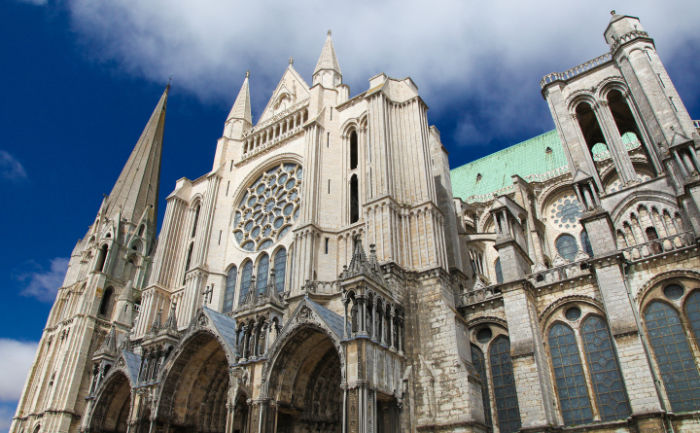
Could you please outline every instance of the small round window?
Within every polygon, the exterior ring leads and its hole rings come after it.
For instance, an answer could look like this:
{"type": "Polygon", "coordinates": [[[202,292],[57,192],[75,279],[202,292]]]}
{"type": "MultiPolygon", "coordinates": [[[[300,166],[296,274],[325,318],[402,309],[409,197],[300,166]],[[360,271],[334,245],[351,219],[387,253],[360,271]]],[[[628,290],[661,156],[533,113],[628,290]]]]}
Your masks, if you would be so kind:
{"type": "Polygon", "coordinates": [[[480,329],[477,333],[476,337],[477,341],[481,343],[485,343],[489,341],[492,337],[492,332],[490,328],[489,327],[485,327],[480,329]]]}
{"type": "Polygon", "coordinates": [[[570,321],[574,321],[578,320],[581,316],[581,312],[580,308],[576,307],[572,307],[568,309],[567,309],[565,313],[565,317],[570,321]]]}
{"type": "Polygon", "coordinates": [[[666,286],[663,291],[665,296],[669,299],[671,300],[675,300],[679,299],[683,296],[684,292],[684,290],[680,285],[676,284],[672,284],[667,286],[666,286]]]}

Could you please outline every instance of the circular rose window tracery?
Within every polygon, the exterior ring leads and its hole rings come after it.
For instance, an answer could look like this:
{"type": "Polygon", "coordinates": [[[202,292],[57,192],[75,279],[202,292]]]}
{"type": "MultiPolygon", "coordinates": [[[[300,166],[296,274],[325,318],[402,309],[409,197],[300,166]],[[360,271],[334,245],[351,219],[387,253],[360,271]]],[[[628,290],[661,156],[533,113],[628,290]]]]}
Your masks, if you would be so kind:
{"type": "Polygon", "coordinates": [[[298,219],[300,206],[300,188],[303,174],[302,167],[295,163],[285,163],[276,165],[265,172],[250,185],[239,202],[234,215],[234,237],[237,243],[246,251],[259,251],[268,248],[284,237],[290,230],[293,223],[298,219]]]}

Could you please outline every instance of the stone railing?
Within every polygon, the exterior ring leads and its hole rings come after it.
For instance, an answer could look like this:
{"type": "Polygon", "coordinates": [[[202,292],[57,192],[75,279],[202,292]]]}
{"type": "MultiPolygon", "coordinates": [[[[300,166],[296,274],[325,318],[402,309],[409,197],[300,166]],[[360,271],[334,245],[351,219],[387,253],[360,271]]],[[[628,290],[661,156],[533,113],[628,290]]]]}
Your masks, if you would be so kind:
{"type": "Polygon", "coordinates": [[[278,113],[269,119],[265,121],[260,123],[253,128],[246,134],[244,134],[244,138],[251,136],[261,131],[265,128],[277,122],[288,115],[300,109],[305,107],[309,102],[308,98],[301,101],[278,113]]]}
{"type": "Polygon", "coordinates": [[[330,295],[335,294],[340,292],[338,281],[313,281],[307,280],[305,284],[302,286],[302,290],[310,294],[330,295]]]}
{"type": "MultiPolygon", "coordinates": [[[[471,196],[466,199],[467,203],[488,202],[494,199],[495,197],[511,193],[516,190],[514,185],[508,185],[495,191],[484,194],[471,196]]],[[[540,174],[533,174],[525,176],[524,179],[528,182],[541,182],[564,175],[570,172],[568,165],[551,170],[548,172],[540,174]]]]}
{"type": "Polygon", "coordinates": [[[489,286],[474,290],[464,292],[460,294],[460,307],[466,307],[486,301],[489,301],[502,298],[502,293],[496,284],[489,286]]]}
{"type": "MultiPolygon", "coordinates": [[[[593,155],[593,160],[597,162],[604,161],[611,158],[611,154],[609,150],[602,152],[593,155]]],[[[628,152],[637,148],[641,147],[641,143],[637,140],[625,144],[626,149],[628,152]]]]}
{"type": "Polygon", "coordinates": [[[585,72],[595,68],[613,59],[611,53],[607,53],[568,70],[564,72],[554,72],[544,76],[540,83],[542,89],[548,84],[560,80],[564,81],[585,72]]]}
{"type": "Polygon", "coordinates": [[[570,263],[530,274],[527,278],[533,286],[537,287],[547,285],[561,281],[586,275],[590,275],[590,269],[584,260],[580,260],[577,262],[570,263]]]}
{"type": "Polygon", "coordinates": [[[262,292],[258,289],[250,287],[238,306],[235,311],[236,314],[242,312],[247,311],[266,304],[273,304],[284,308],[284,304],[275,284],[273,283],[269,283],[262,292]]]}
{"type": "Polygon", "coordinates": [[[692,232],[689,231],[678,234],[654,240],[648,242],[625,248],[622,250],[626,259],[630,261],[636,261],[643,260],[669,252],[693,245],[694,241],[692,232]]]}

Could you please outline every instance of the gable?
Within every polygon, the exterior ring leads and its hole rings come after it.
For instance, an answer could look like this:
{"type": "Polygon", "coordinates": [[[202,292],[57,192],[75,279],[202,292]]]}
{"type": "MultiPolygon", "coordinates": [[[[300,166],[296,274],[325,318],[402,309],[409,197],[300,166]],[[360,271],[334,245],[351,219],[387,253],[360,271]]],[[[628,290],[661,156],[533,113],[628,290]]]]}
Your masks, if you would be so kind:
{"type": "Polygon", "coordinates": [[[258,125],[271,118],[280,112],[303,100],[307,99],[310,95],[309,86],[292,66],[291,64],[286,70],[268,103],[258,121],[258,125]]]}

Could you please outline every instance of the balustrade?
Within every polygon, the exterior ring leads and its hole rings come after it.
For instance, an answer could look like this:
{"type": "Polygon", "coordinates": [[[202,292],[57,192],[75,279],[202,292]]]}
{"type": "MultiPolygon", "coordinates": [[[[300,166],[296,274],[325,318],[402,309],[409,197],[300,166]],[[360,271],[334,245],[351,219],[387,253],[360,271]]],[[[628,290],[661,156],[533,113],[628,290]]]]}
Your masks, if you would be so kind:
{"type": "Polygon", "coordinates": [[[624,255],[627,260],[632,261],[644,260],[656,256],[660,255],[689,246],[693,244],[693,233],[689,231],[674,235],[649,241],[644,243],[628,247],[622,250],[624,255]]]}
{"type": "Polygon", "coordinates": [[[549,83],[559,80],[567,80],[573,77],[597,67],[613,59],[611,53],[607,53],[596,58],[579,65],[564,72],[554,72],[544,76],[540,83],[543,89],[549,83]]]}

